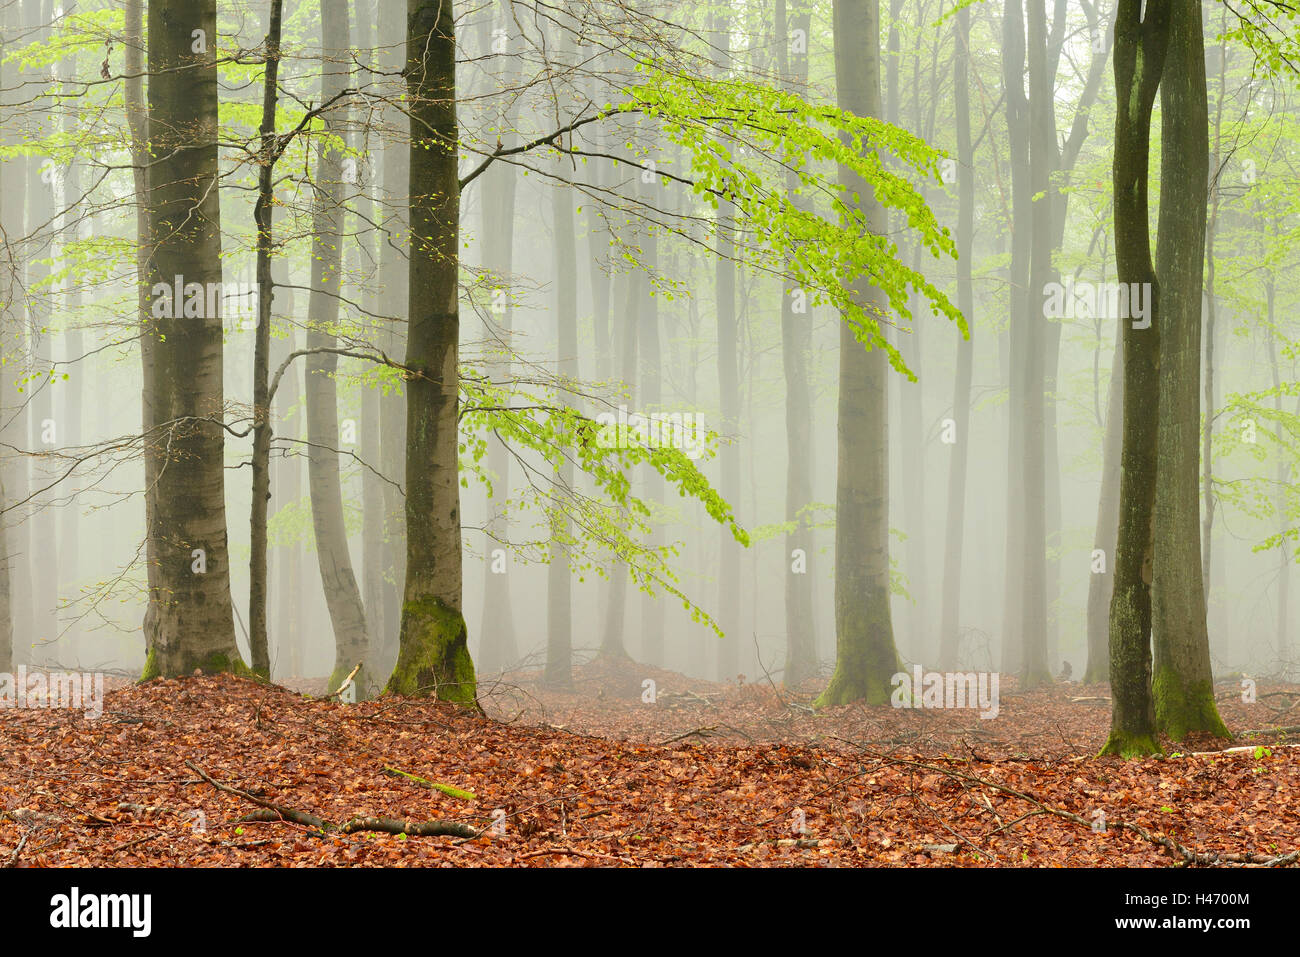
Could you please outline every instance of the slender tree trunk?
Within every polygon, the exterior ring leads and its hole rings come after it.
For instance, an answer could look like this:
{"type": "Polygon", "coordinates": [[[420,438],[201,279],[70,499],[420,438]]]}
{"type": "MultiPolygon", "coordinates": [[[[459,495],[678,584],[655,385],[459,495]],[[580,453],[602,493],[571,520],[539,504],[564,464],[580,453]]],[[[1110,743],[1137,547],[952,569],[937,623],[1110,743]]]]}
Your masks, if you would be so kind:
{"type": "Polygon", "coordinates": [[[1113,158],[1117,271],[1119,282],[1148,289],[1149,323],[1129,318],[1121,320],[1124,353],[1123,426],[1121,453],[1120,507],[1109,637],[1112,720],[1110,735],[1101,753],[1132,757],[1159,752],[1151,687],[1151,600],[1154,506],[1157,477],[1157,414],[1160,403],[1159,365],[1161,316],[1160,292],[1150,254],[1149,195],[1150,114],[1163,69],[1169,29],[1169,4],[1150,5],[1143,20],[1143,0],[1120,0],[1116,15],[1115,66],[1117,108],[1113,158]]]}
{"type": "MultiPolygon", "coordinates": [[[[379,63],[387,80],[384,88],[390,98],[382,113],[385,128],[391,131],[384,139],[382,170],[385,210],[380,259],[380,310],[384,317],[378,344],[391,358],[406,353],[406,313],[408,300],[409,204],[409,147],[400,141],[405,136],[407,120],[395,102],[404,91],[399,75],[405,66],[407,0],[379,0],[379,63]]],[[[384,635],[379,643],[384,668],[391,669],[398,656],[398,639],[407,552],[404,496],[401,488],[406,467],[407,396],[404,382],[380,399],[381,445],[381,468],[387,480],[383,485],[384,513],[384,635]]]]}
{"type": "Polygon", "coordinates": [[[1087,609],[1087,636],[1088,658],[1083,683],[1099,683],[1107,680],[1109,665],[1108,637],[1109,633],[1109,611],[1113,592],[1120,489],[1120,463],[1122,432],[1124,371],[1123,352],[1123,333],[1120,327],[1114,349],[1104,429],[1101,484],[1094,542],[1094,552],[1091,560],[1087,609]]]}
{"type": "MultiPolygon", "coordinates": [[[[556,373],[568,385],[579,376],[577,319],[578,293],[575,205],[572,188],[564,181],[554,184],[551,191],[555,244],[556,373]]],[[[564,690],[572,687],[572,580],[569,564],[569,545],[572,535],[572,521],[558,502],[552,521],[547,583],[547,649],[543,680],[550,687],[564,690]]],[[[574,54],[570,21],[566,16],[555,28],[560,63],[569,64],[574,54]]],[[[574,487],[575,472],[572,460],[565,455],[555,471],[561,497],[574,487]]],[[[568,158],[560,156],[561,177],[571,169],[568,158]]],[[[569,393],[561,393],[561,400],[567,408],[572,405],[569,393]]]]}
{"type": "MultiPolygon", "coordinates": [[[[813,537],[807,514],[803,511],[812,501],[812,439],[813,425],[808,367],[812,322],[808,309],[810,297],[807,290],[790,289],[782,297],[781,327],[783,368],[786,386],[785,422],[787,454],[785,520],[794,524],[785,539],[785,619],[787,642],[783,682],[793,688],[816,673],[818,662],[813,623],[812,561],[814,554],[813,537]]],[[[808,82],[807,43],[811,28],[811,10],[802,0],[776,0],[776,39],[781,74],[790,92],[800,93],[808,82]]],[[[804,201],[796,194],[797,176],[792,172],[787,175],[786,188],[795,203],[804,201]]]]}
{"type": "Polygon", "coordinates": [[[1008,277],[1010,305],[1008,332],[1009,345],[1008,466],[1002,665],[1003,672],[1020,672],[1022,660],[1026,570],[1025,562],[1025,417],[1029,385],[1026,374],[1030,357],[1027,350],[1029,289],[1032,242],[1032,193],[1030,185],[1030,104],[1024,92],[1025,40],[1022,0],[1005,0],[1002,59],[1012,180],[1012,251],[1008,277]]]}
{"type": "MultiPolygon", "coordinates": [[[[740,459],[737,438],[740,422],[739,366],[736,301],[736,274],[734,230],[734,206],[724,199],[717,203],[716,213],[717,257],[715,266],[717,363],[721,422],[720,433],[726,437],[718,453],[720,468],[719,494],[735,508],[740,494],[740,459]]],[[[719,642],[715,678],[723,683],[736,680],[739,668],[739,639],[741,550],[730,530],[724,527],[718,529],[719,543],[717,620],[725,633],[719,642]]],[[[730,11],[717,13],[711,25],[715,72],[724,73],[729,49],[730,11]]]]}
{"type": "Polygon", "coordinates": [[[250,516],[249,629],[250,654],[254,673],[270,678],[271,669],[268,630],[268,518],[271,495],[270,455],[273,430],[270,402],[270,371],[271,331],[274,291],[272,276],[273,235],[275,123],[278,94],[282,0],[272,0],[265,44],[266,57],[260,139],[258,194],[254,211],[257,245],[256,279],[258,294],[258,314],[255,334],[253,376],[253,428],[251,512],[250,516]]]}
{"type": "MultiPolygon", "coordinates": [[[[381,414],[382,390],[372,386],[364,389],[361,396],[360,453],[364,465],[360,473],[362,489],[362,602],[366,612],[369,644],[365,666],[372,688],[392,664],[385,654],[385,636],[390,627],[385,619],[384,582],[385,571],[384,548],[386,518],[382,469],[382,425],[381,414]]],[[[374,177],[370,135],[354,132],[354,145],[365,150],[366,181],[358,186],[364,192],[357,218],[358,240],[354,246],[362,288],[360,292],[366,341],[377,346],[385,337],[384,322],[377,318],[382,312],[379,276],[375,265],[382,260],[383,231],[372,225],[381,222],[381,211],[374,177]]],[[[369,2],[358,12],[358,45],[365,53],[364,63],[373,64],[380,53],[376,48],[376,23],[381,13],[376,2],[369,2]]],[[[379,79],[368,64],[362,67],[361,83],[364,89],[375,89],[379,79]]]]}
{"type": "MultiPolygon", "coordinates": [[[[487,365],[492,379],[510,382],[513,345],[514,249],[518,179],[514,163],[499,162],[488,168],[481,179],[481,202],[484,220],[483,265],[494,277],[495,292],[504,295],[494,301],[486,331],[489,349],[497,357],[487,365]]],[[[486,502],[486,544],[490,559],[483,564],[483,609],[478,661],[479,672],[498,672],[515,664],[519,656],[518,640],[513,615],[510,564],[500,573],[489,552],[499,547],[509,551],[510,524],[505,505],[509,498],[511,454],[500,438],[488,436],[487,468],[492,477],[492,491],[486,502]]],[[[510,0],[501,0],[507,50],[492,59],[504,65],[495,73],[501,89],[496,92],[508,104],[497,113],[497,137],[503,147],[514,146],[518,124],[517,99],[510,90],[519,82],[519,58],[525,54],[510,0]]]]}
{"type": "MultiPolygon", "coordinates": [[[[74,660],[79,660],[83,635],[79,622],[82,612],[75,602],[81,579],[80,521],[81,515],[80,503],[73,499],[66,508],[61,509],[59,555],[59,584],[68,598],[64,620],[59,624],[63,644],[74,652],[74,660]]],[[[83,404],[85,373],[81,372],[70,376],[63,386],[60,443],[64,447],[77,450],[82,446],[83,424],[83,404]]],[[[64,221],[63,240],[65,247],[76,242],[84,224],[88,235],[90,225],[80,201],[82,192],[79,160],[74,156],[68,164],[64,180],[63,197],[64,221]]],[[[69,283],[64,298],[66,325],[64,336],[65,362],[76,362],[84,357],[84,337],[80,322],[82,292],[79,283],[69,283]]],[[[64,106],[63,134],[75,143],[79,126],[79,106],[64,106]]],[[[64,60],[63,75],[70,82],[75,79],[75,56],[64,60]]],[[[74,487],[73,495],[81,490],[74,487]]]]}
{"type": "MultiPolygon", "coordinates": [[[[864,699],[869,704],[883,704],[891,698],[891,677],[899,668],[891,615],[889,536],[888,364],[883,349],[866,350],[856,339],[848,321],[840,322],[840,362],[835,551],[836,666],[829,685],[817,701],[818,708],[864,699]]],[[[879,0],[834,0],[835,61],[838,105],[858,115],[881,116],[879,0]]],[[[870,231],[880,233],[887,227],[884,212],[872,189],[852,172],[841,167],[840,180],[849,191],[859,194],[870,231]]],[[[854,298],[869,316],[884,313],[886,297],[863,276],[853,283],[854,298]]]]}
{"type": "MultiPolygon", "coordinates": [[[[54,414],[53,340],[49,333],[52,322],[49,291],[45,286],[51,271],[48,264],[53,248],[56,180],[46,162],[29,160],[27,189],[28,217],[24,246],[28,300],[28,344],[31,366],[26,390],[30,407],[28,447],[36,453],[31,463],[34,495],[30,522],[33,614],[33,630],[30,635],[34,663],[50,663],[58,659],[58,559],[57,510],[49,492],[40,492],[56,479],[61,468],[49,457],[60,443],[60,428],[54,414]]],[[[55,135],[53,111],[41,106],[42,93],[53,93],[47,74],[32,71],[26,78],[23,97],[31,114],[28,135],[38,139],[55,135]]],[[[28,42],[49,40],[53,16],[51,0],[21,0],[28,42]]]]}
{"type": "MultiPolygon", "coordinates": [[[[334,634],[336,657],[328,688],[335,691],[344,678],[365,659],[368,649],[365,613],[350,554],[344,517],[339,462],[340,443],[336,379],[338,355],[327,351],[338,348],[334,330],[338,322],[344,209],[341,154],[335,147],[323,142],[317,152],[311,274],[305,368],[309,488],[317,557],[325,598],[334,634]]],[[[323,58],[321,103],[330,102],[345,90],[350,76],[348,6],[346,0],[322,0],[321,15],[323,58]]],[[[346,109],[340,104],[324,113],[326,131],[341,138],[347,127],[346,109]]],[[[355,678],[356,689],[364,695],[369,685],[363,669],[355,678]]]]}
{"type": "Polygon", "coordinates": [[[1058,161],[1054,137],[1054,82],[1048,71],[1048,41],[1045,0],[1032,0],[1028,5],[1028,58],[1030,97],[1030,188],[1036,200],[1031,206],[1032,244],[1025,327],[1025,404],[1023,480],[1025,506],[1020,686],[1024,691],[1052,682],[1047,653],[1047,553],[1046,438],[1045,390],[1048,319],[1044,316],[1044,292],[1057,277],[1051,261],[1051,245],[1053,202],[1050,182],[1058,161]]]}
{"type": "MultiPolygon", "coordinates": [[[[304,572],[304,547],[295,532],[295,537],[279,546],[276,595],[277,623],[275,649],[280,672],[296,677],[304,677],[304,636],[307,631],[305,620],[306,611],[303,594],[304,572]]],[[[275,483],[270,504],[276,512],[286,507],[300,505],[303,489],[303,463],[300,453],[302,387],[298,362],[292,362],[286,370],[273,399],[274,417],[284,453],[276,458],[272,473],[275,483]]],[[[282,312],[288,321],[286,338],[272,342],[275,366],[297,348],[293,289],[284,289],[282,312]]]]}
{"type": "MultiPolygon", "coordinates": [[[[642,311],[637,326],[638,343],[641,355],[641,399],[644,409],[651,413],[661,412],[662,394],[662,365],[658,301],[647,278],[638,282],[642,293],[642,311]]],[[[642,593],[642,661],[655,666],[664,666],[664,596],[657,594],[642,593]]],[[[654,226],[649,226],[642,243],[646,267],[649,272],[657,271],[659,258],[658,235],[654,226]]],[[[650,469],[645,477],[645,495],[650,502],[663,503],[665,495],[665,481],[657,470],[650,469]]],[[[665,529],[662,519],[650,516],[651,530],[648,537],[648,546],[657,551],[665,544],[665,529]]],[[[650,208],[665,206],[659,195],[663,190],[656,178],[656,183],[642,185],[643,199],[650,208]]]]}
{"type": "Polygon", "coordinates": [[[969,103],[970,13],[967,7],[957,13],[954,26],[954,102],[958,151],[957,304],[968,324],[968,333],[958,343],[953,399],[953,420],[956,440],[951,449],[948,489],[948,513],[944,565],[943,603],[939,653],[940,668],[953,671],[958,665],[959,647],[959,617],[961,593],[967,471],[970,442],[970,395],[973,373],[974,300],[972,278],[975,186],[969,103]]]}
{"type": "Polygon", "coordinates": [[[436,694],[440,699],[476,705],[476,685],[462,609],[462,553],[458,472],[459,186],[457,165],[456,64],[455,24],[446,0],[408,0],[407,80],[410,121],[410,236],[409,294],[406,489],[407,558],[398,661],[387,688],[399,694],[436,694]]]}

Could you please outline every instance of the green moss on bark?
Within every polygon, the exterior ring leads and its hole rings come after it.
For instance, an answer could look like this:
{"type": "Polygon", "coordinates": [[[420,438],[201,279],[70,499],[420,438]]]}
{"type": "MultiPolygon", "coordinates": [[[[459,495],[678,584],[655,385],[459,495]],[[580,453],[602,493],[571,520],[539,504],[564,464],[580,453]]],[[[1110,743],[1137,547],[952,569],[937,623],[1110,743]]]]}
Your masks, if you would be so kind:
{"type": "Polygon", "coordinates": [[[419,600],[404,603],[400,650],[397,663],[385,689],[389,693],[412,696],[434,693],[438,699],[477,708],[475,670],[467,645],[467,631],[463,615],[436,599],[419,600]]]}
{"type": "Polygon", "coordinates": [[[1153,735],[1123,732],[1113,728],[1107,741],[1098,756],[1114,755],[1128,760],[1162,754],[1161,748],[1153,735]]]}
{"type": "Polygon", "coordinates": [[[1233,737],[1218,714],[1211,682],[1196,682],[1186,686],[1172,667],[1165,666],[1158,669],[1153,679],[1153,693],[1158,727],[1177,742],[1192,732],[1209,732],[1217,737],[1228,738],[1233,737]]]}
{"type": "Polygon", "coordinates": [[[161,671],[158,665],[158,659],[156,648],[150,647],[147,652],[146,659],[140,681],[143,683],[161,677],[161,671]]]}

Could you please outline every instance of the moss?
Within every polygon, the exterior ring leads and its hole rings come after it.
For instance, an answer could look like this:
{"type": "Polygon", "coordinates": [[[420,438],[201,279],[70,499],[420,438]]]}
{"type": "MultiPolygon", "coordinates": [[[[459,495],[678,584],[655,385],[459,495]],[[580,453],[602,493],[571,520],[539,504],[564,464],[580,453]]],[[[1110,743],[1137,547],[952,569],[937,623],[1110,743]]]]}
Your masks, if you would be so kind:
{"type": "Polygon", "coordinates": [[[470,707],[478,707],[474,666],[468,651],[466,626],[462,613],[434,598],[406,602],[403,607],[401,642],[398,660],[385,689],[387,693],[416,696],[434,692],[439,699],[470,707]]]}
{"type": "Polygon", "coordinates": [[[1158,670],[1153,679],[1153,692],[1158,727],[1176,741],[1180,741],[1192,732],[1209,732],[1217,737],[1228,738],[1233,736],[1217,713],[1212,682],[1196,682],[1186,686],[1174,668],[1166,665],[1158,670]]]}
{"type": "Polygon", "coordinates": [[[1098,756],[1114,755],[1128,760],[1162,754],[1161,748],[1153,735],[1127,732],[1112,729],[1107,741],[1098,756]]]}
{"type": "Polygon", "coordinates": [[[140,681],[142,683],[161,677],[161,671],[158,664],[158,659],[156,647],[150,646],[147,652],[146,659],[140,681]]]}

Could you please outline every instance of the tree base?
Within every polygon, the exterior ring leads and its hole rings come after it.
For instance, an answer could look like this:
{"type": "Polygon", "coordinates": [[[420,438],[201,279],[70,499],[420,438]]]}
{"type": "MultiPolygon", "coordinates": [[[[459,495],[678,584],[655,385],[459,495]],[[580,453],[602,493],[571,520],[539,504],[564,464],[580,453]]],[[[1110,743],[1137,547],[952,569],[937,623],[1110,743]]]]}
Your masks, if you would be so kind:
{"type": "Polygon", "coordinates": [[[1233,738],[1219,715],[1214,700],[1213,684],[1209,682],[1198,683],[1186,688],[1172,668],[1164,667],[1154,676],[1153,685],[1157,726],[1173,740],[1180,741],[1193,732],[1207,732],[1219,738],[1233,738]]]}
{"type": "Polygon", "coordinates": [[[1099,753],[1098,757],[1112,755],[1127,759],[1134,759],[1162,754],[1162,750],[1153,734],[1145,733],[1131,733],[1112,730],[1105,745],[1099,753]]]}
{"type": "Polygon", "coordinates": [[[415,697],[432,694],[440,700],[477,708],[475,668],[467,648],[467,630],[463,615],[437,599],[425,599],[418,601],[407,601],[403,607],[398,660],[385,689],[386,693],[415,697]]]}
{"type": "Polygon", "coordinates": [[[170,669],[161,668],[156,647],[151,647],[148,652],[140,680],[144,682],[160,678],[190,676],[196,670],[205,675],[227,673],[263,681],[268,679],[253,672],[237,653],[232,656],[217,652],[213,652],[203,657],[183,660],[177,667],[170,669]]]}
{"type": "Polygon", "coordinates": [[[842,663],[838,663],[828,686],[813,704],[814,709],[819,710],[829,707],[859,702],[869,705],[891,704],[893,688],[892,678],[894,671],[887,675],[873,674],[862,671],[851,673],[842,663]]]}

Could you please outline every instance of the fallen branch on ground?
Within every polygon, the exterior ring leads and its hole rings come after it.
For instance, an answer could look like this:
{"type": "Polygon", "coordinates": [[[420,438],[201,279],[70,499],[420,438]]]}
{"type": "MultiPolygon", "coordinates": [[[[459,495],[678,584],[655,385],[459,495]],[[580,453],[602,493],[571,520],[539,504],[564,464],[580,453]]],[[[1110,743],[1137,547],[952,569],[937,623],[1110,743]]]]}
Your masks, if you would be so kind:
{"type": "Polygon", "coordinates": [[[399,821],[395,819],[372,817],[354,817],[342,825],[336,825],[314,815],[270,802],[215,780],[188,759],[183,763],[216,789],[233,794],[260,806],[265,811],[246,814],[243,820],[273,823],[279,818],[314,828],[320,832],[337,831],[347,834],[362,831],[371,831],[418,836],[450,835],[468,839],[476,838],[483,832],[468,825],[438,820],[423,822],[399,821]]]}

